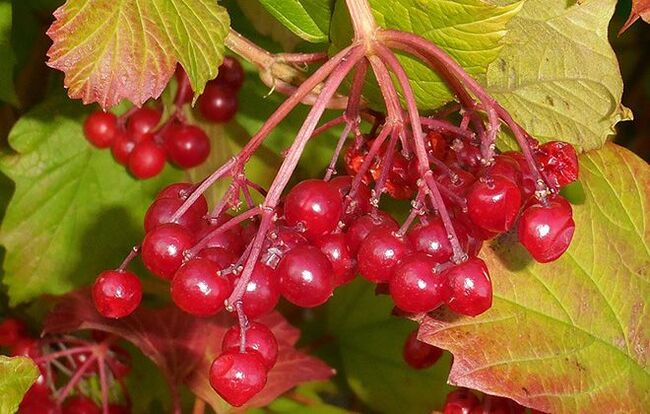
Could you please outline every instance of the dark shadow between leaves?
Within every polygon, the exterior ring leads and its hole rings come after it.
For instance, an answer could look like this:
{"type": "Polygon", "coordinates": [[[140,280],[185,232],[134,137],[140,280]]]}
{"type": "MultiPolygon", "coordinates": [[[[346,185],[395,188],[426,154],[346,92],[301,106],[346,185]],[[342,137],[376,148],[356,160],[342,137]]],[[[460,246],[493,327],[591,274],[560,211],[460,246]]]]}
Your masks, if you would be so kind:
{"type": "Polygon", "coordinates": [[[511,231],[500,236],[486,244],[483,248],[486,249],[490,249],[504,266],[510,271],[515,272],[522,270],[532,262],[532,258],[525,249],[518,241],[515,231],[511,231]]]}

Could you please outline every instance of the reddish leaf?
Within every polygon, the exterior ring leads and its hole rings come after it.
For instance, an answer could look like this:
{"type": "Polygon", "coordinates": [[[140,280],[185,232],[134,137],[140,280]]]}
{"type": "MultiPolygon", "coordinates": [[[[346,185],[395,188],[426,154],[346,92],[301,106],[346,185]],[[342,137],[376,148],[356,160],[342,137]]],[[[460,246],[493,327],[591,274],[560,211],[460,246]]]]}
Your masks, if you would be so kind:
{"type": "MultiPolygon", "coordinates": [[[[80,290],[64,296],[48,317],[44,326],[44,333],[65,333],[78,330],[91,329],[113,333],[133,343],[160,368],[172,387],[178,384],[185,384],[197,395],[209,403],[217,413],[229,412],[230,408],[210,387],[208,377],[210,364],[220,349],[222,337],[234,319],[225,313],[209,319],[196,318],[179,310],[173,306],[154,310],[141,308],[128,317],[118,320],[104,319],[95,309],[88,290],[80,290]]],[[[299,331],[293,327],[277,312],[258,320],[270,328],[279,340],[279,357],[276,366],[270,371],[266,387],[246,406],[253,407],[266,405],[286,391],[303,382],[326,379],[335,372],[321,361],[295,349],[294,345],[299,337],[299,331]]]]}
{"type": "Polygon", "coordinates": [[[650,23],[650,0],[632,0],[632,9],[630,15],[628,19],[623,26],[619,31],[619,35],[626,31],[626,30],[640,18],[642,18],[646,23],[650,23]]]}

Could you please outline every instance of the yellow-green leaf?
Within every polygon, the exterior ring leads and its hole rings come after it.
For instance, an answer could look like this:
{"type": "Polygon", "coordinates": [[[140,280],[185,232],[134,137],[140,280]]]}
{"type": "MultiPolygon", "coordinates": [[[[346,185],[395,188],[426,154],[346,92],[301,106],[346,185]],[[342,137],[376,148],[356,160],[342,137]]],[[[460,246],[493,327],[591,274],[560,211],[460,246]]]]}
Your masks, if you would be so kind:
{"type": "Polygon", "coordinates": [[[0,413],[5,414],[15,413],[24,395],[35,381],[39,374],[37,366],[30,358],[24,357],[8,357],[0,355],[0,413]]]}

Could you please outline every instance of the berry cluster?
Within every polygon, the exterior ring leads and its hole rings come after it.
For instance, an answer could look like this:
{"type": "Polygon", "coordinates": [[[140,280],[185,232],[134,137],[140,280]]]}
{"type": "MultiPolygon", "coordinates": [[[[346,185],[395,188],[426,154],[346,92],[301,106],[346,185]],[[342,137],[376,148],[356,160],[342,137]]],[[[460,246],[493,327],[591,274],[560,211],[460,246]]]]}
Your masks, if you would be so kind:
{"type": "Polygon", "coordinates": [[[424,369],[432,366],[440,359],[443,353],[443,350],[418,340],[417,337],[417,329],[408,335],[403,347],[402,355],[405,362],[414,369],[424,369]]]}
{"type": "MultiPolygon", "coordinates": [[[[181,110],[182,106],[191,102],[193,94],[186,74],[180,67],[176,74],[178,86],[175,102],[175,110],[168,120],[161,124],[162,111],[149,107],[135,108],[118,117],[111,113],[98,111],[91,113],[85,121],[83,127],[86,138],[94,146],[101,149],[110,148],[115,159],[120,164],[126,166],[133,176],[140,179],[146,179],[158,175],[164,167],[166,159],[181,169],[193,168],[203,163],[210,154],[210,140],[204,130],[197,126],[188,124],[181,110]]],[[[218,76],[207,84],[203,94],[198,99],[199,111],[206,120],[219,123],[228,122],[234,117],[238,107],[237,93],[243,84],[244,72],[239,62],[234,58],[226,57],[220,68],[218,76]]]]}
{"type": "Polygon", "coordinates": [[[125,403],[102,401],[98,404],[92,397],[86,394],[89,388],[88,384],[99,380],[100,386],[107,390],[113,384],[118,384],[124,393],[124,380],[131,370],[130,354],[123,348],[115,344],[117,338],[98,331],[92,331],[91,338],[86,338],[66,336],[62,337],[48,337],[37,339],[30,335],[25,325],[19,320],[11,318],[0,323],[0,348],[5,347],[11,356],[22,356],[32,358],[40,370],[40,375],[24,396],[19,408],[18,414],[98,414],[105,412],[112,414],[130,414],[128,395],[124,395],[125,403]]]}
{"type": "MultiPolygon", "coordinates": [[[[443,414],[524,414],[527,408],[520,405],[514,401],[506,398],[488,395],[484,395],[481,399],[470,390],[464,388],[460,388],[448,394],[445,403],[443,410],[443,414]]],[[[542,412],[535,410],[531,410],[531,414],[543,414],[542,412]]]]}

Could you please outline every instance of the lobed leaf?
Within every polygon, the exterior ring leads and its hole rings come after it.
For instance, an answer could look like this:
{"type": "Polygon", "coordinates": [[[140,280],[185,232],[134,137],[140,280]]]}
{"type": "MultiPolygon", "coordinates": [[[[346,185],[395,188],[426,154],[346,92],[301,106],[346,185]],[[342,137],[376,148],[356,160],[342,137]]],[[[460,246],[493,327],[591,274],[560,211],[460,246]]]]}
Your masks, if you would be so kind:
{"type": "Polygon", "coordinates": [[[455,355],[449,379],[453,384],[511,398],[526,406],[553,413],[596,412],[647,412],[650,408],[650,361],[648,351],[650,343],[650,230],[647,219],[650,208],[650,167],[626,149],[608,143],[603,149],[580,156],[581,185],[568,194],[574,203],[575,235],[570,249],[555,263],[535,264],[522,247],[513,240],[498,240],[485,249],[483,255],[490,269],[495,291],[493,308],[477,318],[458,317],[443,309],[422,320],[419,336],[424,341],[451,351],[455,355]]]}
{"type": "Polygon", "coordinates": [[[170,168],[154,179],[140,181],[131,177],[123,166],[116,163],[109,150],[98,150],[86,142],[82,130],[82,123],[89,110],[63,96],[49,99],[21,118],[9,134],[9,144],[17,152],[0,156],[0,171],[15,183],[15,192],[8,205],[0,232],[0,242],[6,249],[3,284],[7,285],[11,304],[15,305],[44,294],[62,294],[91,281],[100,271],[117,266],[132,246],[142,237],[141,222],[147,207],[159,189],[169,182],[180,179],[180,173],[170,168]]]}
{"type": "Polygon", "coordinates": [[[9,357],[0,355],[0,413],[15,413],[24,395],[35,381],[39,375],[39,371],[36,365],[30,358],[24,357],[9,357]]]}
{"type": "Polygon", "coordinates": [[[214,0],[148,0],[126,1],[98,0],[69,0],[54,12],[55,20],[47,32],[53,42],[48,54],[48,65],[65,73],[65,85],[69,90],[70,97],[82,99],[84,103],[98,102],[103,108],[108,108],[126,98],[138,106],[150,98],[157,98],[162,92],[174,72],[177,62],[181,64],[188,74],[193,90],[200,94],[204,89],[205,83],[216,76],[224,54],[224,41],[229,29],[229,18],[226,10],[214,0]]]}
{"type": "Polygon", "coordinates": [[[567,4],[566,0],[527,0],[518,14],[511,20],[498,57],[487,67],[486,88],[513,116],[529,132],[540,141],[559,140],[570,142],[581,152],[602,147],[614,130],[614,126],[620,121],[632,119],[630,111],[621,104],[623,85],[617,59],[608,41],[608,25],[616,4],[616,0],[597,0],[567,4]]]}
{"type": "MultiPolygon", "coordinates": [[[[226,331],[233,323],[233,319],[224,312],[214,318],[199,318],[183,312],[174,306],[154,310],[141,308],[128,317],[118,320],[105,319],[96,312],[88,291],[82,290],[64,296],[45,322],[44,329],[45,333],[63,333],[86,329],[93,329],[115,334],[134,344],[159,367],[172,387],[184,384],[196,395],[208,403],[218,414],[231,412],[232,408],[216,394],[209,384],[209,369],[214,358],[220,353],[222,338],[226,331]]],[[[328,379],[334,371],[319,360],[297,350],[295,344],[299,337],[299,331],[288,323],[278,312],[258,319],[272,330],[279,342],[279,354],[277,364],[268,372],[268,380],[264,389],[245,406],[254,407],[267,405],[281,394],[303,382],[328,379]]]]}
{"type": "Polygon", "coordinates": [[[313,43],[322,43],[328,41],[328,37],[330,21],[334,4],[334,0],[259,0],[262,5],[276,18],[289,29],[298,36],[303,39],[313,43]]]}

